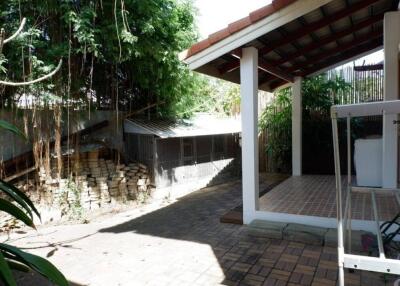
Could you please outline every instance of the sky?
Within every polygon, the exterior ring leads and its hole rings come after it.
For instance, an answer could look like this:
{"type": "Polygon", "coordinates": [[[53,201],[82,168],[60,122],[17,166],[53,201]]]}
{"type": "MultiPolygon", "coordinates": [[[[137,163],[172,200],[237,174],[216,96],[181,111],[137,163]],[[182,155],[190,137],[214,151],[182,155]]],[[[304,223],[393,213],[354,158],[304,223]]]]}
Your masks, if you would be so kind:
{"type": "Polygon", "coordinates": [[[251,12],[270,3],[270,0],[195,0],[194,3],[198,10],[199,14],[197,18],[197,22],[200,32],[201,38],[204,39],[210,34],[221,29],[226,27],[230,23],[246,16],[251,12]]]}
{"type": "MultiPolygon", "coordinates": [[[[251,12],[268,4],[271,3],[271,0],[195,0],[194,3],[198,10],[197,23],[202,40],[210,34],[226,27],[230,23],[241,18],[246,16],[251,12]]],[[[363,64],[364,60],[368,63],[375,63],[383,60],[383,55],[382,51],[379,51],[356,61],[357,65],[363,64]]],[[[352,65],[354,63],[348,63],[352,65]]]]}

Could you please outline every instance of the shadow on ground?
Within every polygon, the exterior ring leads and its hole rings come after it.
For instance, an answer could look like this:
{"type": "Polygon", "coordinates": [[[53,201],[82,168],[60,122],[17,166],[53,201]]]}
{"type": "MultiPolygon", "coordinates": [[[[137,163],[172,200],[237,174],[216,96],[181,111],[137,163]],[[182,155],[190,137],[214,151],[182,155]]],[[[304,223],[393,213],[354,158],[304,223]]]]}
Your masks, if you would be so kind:
{"type": "MultiPolygon", "coordinates": [[[[224,255],[228,252],[235,252],[244,254],[245,249],[240,249],[239,243],[243,241],[245,228],[241,226],[229,224],[223,224],[219,222],[220,217],[228,210],[233,208],[241,204],[241,182],[236,182],[207,188],[196,192],[182,198],[178,201],[166,207],[127,222],[109,228],[101,229],[100,232],[108,232],[115,233],[130,232],[178,240],[182,240],[206,244],[212,247],[215,256],[224,272],[227,279],[224,283],[230,284],[229,282],[240,281],[243,277],[243,272],[228,270],[232,265],[232,260],[224,260],[224,255]]],[[[255,262],[259,257],[259,255],[250,254],[244,255],[241,261],[246,262],[255,262]]],[[[267,246],[265,242],[260,244],[260,247],[267,246]]]]}
{"type": "MultiPolygon", "coordinates": [[[[212,249],[224,274],[225,278],[218,282],[227,285],[336,285],[337,279],[337,256],[335,248],[307,245],[303,243],[298,243],[249,235],[249,229],[244,226],[220,223],[220,217],[227,211],[241,204],[241,182],[237,182],[204,189],[181,199],[177,202],[164,208],[124,223],[109,228],[101,229],[100,232],[117,233],[130,232],[166,238],[200,243],[209,245],[212,249]]],[[[394,277],[383,277],[375,273],[359,272],[353,273],[346,273],[346,280],[351,281],[351,285],[392,285],[394,277]]],[[[277,180],[264,180],[259,190],[264,190],[277,184],[277,180]]],[[[196,285],[211,285],[206,283],[196,285]]]]}
{"type": "MultiPolygon", "coordinates": [[[[53,286],[56,285],[50,282],[50,281],[39,274],[34,272],[27,273],[19,272],[14,272],[14,276],[16,280],[16,284],[18,285],[29,286],[53,286]]],[[[85,286],[87,285],[80,284],[70,281],[69,282],[69,286],[85,286]]],[[[0,281],[0,285],[3,286],[3,285],[0,281]]]]}
{"type": "MultiPolygon", "coordinates": [[[[247,226],[220,223],[220,216],[241,204],[241,181],[234,182],[203,189],[184,197],[172,204],[152,212],[111,227],[99,229],[99,234],[114,234],[131,233],[182,241],[193,242],[210,246],[223,276],[215,277],[206,270],[195,280],[191,280],[190,284],[180,283],[179,277],[171,283],[157,285],[215,285],[220,283],[227,285],[323,285],[336,286],[337,274],[337,253],[335,248],[316,246],[250,235],[247,226]]],[[[380,275],[357,271],[353,273],[346,273],[346,281],[350,285],[394,285],[389,276],[386,282],[380,275]]],[[[42,277],[21,277],[18,284],[26,286],[36,285],[51,286],[50,282],[35,280],[42,277]]],[[[267,179],[260,185],[260,190],[265,190],[277,181],[267,179]]],[[[183,276],[188,273],[173,265],[167,267],[167,271],[176,270],[183,276]]],[[[153,256],[162,256],[164,248],[156,249],[153,256]]],[[[71,286],[85,286],[78,284],[71,282],[71,286]]],[[[191,265],[199,267],[195,260],[191,265]]],[[[132,284],[123,285],[144,285],[135,284],[132,279],[132,284]]],[[[157,263],[150,266],[157,267],[157,263]]],[[[179,243],[174,245],[179,248],[179,243]]]]}

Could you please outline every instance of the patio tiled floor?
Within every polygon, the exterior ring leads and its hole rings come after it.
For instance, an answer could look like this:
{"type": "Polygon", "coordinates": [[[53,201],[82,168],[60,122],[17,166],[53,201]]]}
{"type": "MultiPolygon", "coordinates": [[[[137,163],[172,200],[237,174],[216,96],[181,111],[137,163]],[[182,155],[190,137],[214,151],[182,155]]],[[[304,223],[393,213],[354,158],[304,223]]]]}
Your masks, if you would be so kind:
{"type": "MultiPolygon", "coordinates": [[[[323,217],[328,217],[332,218],[336,217],[336,202],[335,177],[327,175],[307,175],[298,177],[291,177],[260,198],[260,209],[264,211],[323,217]]],[[[369,194],[352,194],[352,216],[354,219],[367,220],[373,220],[371,204],[371,199],[369,194]]],[[[391,220],[400,210],[395,198],[393,195],[381,195],[377,194],[377,201],[379,216],[380,220],[391,220]]],[[[346,189],[346,179],[344,176],[343,181],[343,193],[346,189]]]]}
{"type": "MultiPolygon", "coordinates": [[[[12,242],[32,252],[47,257],[60,268],[72,282],[72,286],[92,285],[123,286],[150,285],[188,285],[192,286],[205,285],[321,285],[336,285],[336,250],[332,248],[251,236],[245,226],[218,223],[221,214],[241,203],[241,182],[234,182],[198,191],[179,200],[162,206],[154,204],[101,219],[85,225],[69,225],[41,228],[38,233],[32,232],[13,236],[12,242]]],[[[346,285],[386,285],[380,274],[356,271],[355,273],[346,273],[346,285]]],[[[20,278],[18,286],[37,285],[45,286],[52,285],[42,280],[35,280],[30,276],[20,278]]],[[[393,280],[394,276],[386,276],[389,280],[393,280]]]]}

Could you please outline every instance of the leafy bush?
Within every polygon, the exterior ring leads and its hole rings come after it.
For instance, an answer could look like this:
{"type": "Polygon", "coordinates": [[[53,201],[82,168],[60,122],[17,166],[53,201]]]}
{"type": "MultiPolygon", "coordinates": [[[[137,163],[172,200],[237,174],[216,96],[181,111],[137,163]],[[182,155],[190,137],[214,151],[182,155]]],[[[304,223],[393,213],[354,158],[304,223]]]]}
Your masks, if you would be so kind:
{"type": "MultiPolygon", "coordinates": [[[[67,286],[68,282],[61,272],[52,264],[44,258],[28,253],[8,244],[0,243],[0,280],[7,286],[15,286],[16,284],[15,280],[12,274],[12,270],[24,271],[26,272],[32,270],[37,272],[46,277],[54,283],[61,286],[67,286]]],[[[33,222],[33,216],[37,215],[40,219],[40,215],[31,200],[21,191],[12,185],[0,179],[0,192],[8,199],[0,198],[0,211],[4,212],[21,221],[28,226],[32,228],[36,228],[33,222]]],[[[12,132],[16,134],[22,134],[16,127],[5,121],[0,121],[0,129],[4,129],[12,132]]]]}
{"type": "Polygon", "coordinates": [[[265,151],[277,167],[277,170],[283,172],[289,172],[291,159],[291,123],[292,105],[291,88],[285,88],[276,93],[274,101],[269,105],[266,108],[261,115],[259,123],[260,130],[267,130],[268,140],[265,151]]]}
{"type": "MultiPolygon", "coordinates": [[[[324,153],[329,152],[332,145],[330,119],[330,107],[338,103],[337,98],[350,89],[350,85],[342,78],[338,76],[332,79],[328,79],[327,75],[324,74],[313,77],[304,79],[302,86],[303,120],[303,145],[310,149],[324,153]]],[[[260,129],[267,129],[268,141],[265,149],[272,161],[275,163],[277,171],[286,172],[290,172],[291,168],[291,153],[292,143],[291,139],[292,117],[292,93],[291,88],[285,88],[276,92],[274,101],[262,113],[259,123],[260,129]]]]}

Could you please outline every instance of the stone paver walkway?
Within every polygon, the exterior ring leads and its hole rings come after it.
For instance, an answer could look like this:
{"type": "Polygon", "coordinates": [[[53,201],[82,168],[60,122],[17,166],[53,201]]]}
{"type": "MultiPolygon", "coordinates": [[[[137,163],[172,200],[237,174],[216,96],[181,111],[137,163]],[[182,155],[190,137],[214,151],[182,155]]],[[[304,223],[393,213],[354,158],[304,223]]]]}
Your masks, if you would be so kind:
{"type": "MultiPolygon", "coordinates": [[[[37,232],[12,236],[12,243],[26,248],[33,253],[47,257],[61,269],[73,286],[90,285],[159,285],[316,285],[336,285],[336,252],[334,248],[312,246],[301,243],[252,237],[245,226],[222,224],[218,220],[223,213],[239,204],[241,200],[241,186],[239,181],[226,184],[201,190],[162,207],[158,204],[153,204],[98,220],[85,225],[70,225],[42,228],[37,232]]],[[[385,285],[382,275],[356,271],[346,275],[346,285],[385,285]]],[[[42,280],[38,281],[26,276],[19,279],[18,285],[52,285],[42,280]]],[[[393,285],[392,281],[386,285],[393,285]]]]}

